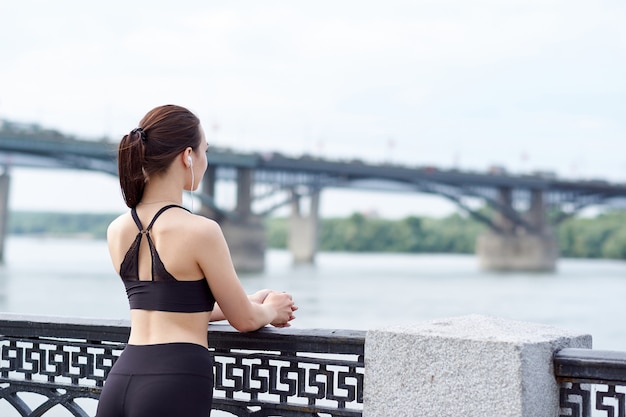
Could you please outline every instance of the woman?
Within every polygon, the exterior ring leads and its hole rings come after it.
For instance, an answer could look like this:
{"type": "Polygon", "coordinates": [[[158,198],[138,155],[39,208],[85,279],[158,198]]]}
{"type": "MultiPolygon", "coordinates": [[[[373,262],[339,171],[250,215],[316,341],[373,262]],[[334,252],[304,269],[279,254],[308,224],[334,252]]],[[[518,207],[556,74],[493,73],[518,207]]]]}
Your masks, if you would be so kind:
{"type": "Polygon", "coordinates": [[[151,109],[141,121],[139,126],[121,140],[118,153],[119,176],[122,193],[130,212],[122,215],[112,222],[108,229],[107,238],[112,261],[126,288],[130,306],[131,331],[127,346],[109,373],[98,406],[97,417],[208,416],[211,408],[213,384],[213,369],[207,343],[207,328],[210,321],[227,319],[238,331],[252,331],[269,324],[279,327],[289,326],[296,308],[289,294],[264,290],[250,296],[245,294],[234,270],[227,245],[219,227],[213,220],[193,214],[182,207],[183,191],[196,189],[207,167],[207,144],[198,118],[187,109],[172,104],[151,109]]]}

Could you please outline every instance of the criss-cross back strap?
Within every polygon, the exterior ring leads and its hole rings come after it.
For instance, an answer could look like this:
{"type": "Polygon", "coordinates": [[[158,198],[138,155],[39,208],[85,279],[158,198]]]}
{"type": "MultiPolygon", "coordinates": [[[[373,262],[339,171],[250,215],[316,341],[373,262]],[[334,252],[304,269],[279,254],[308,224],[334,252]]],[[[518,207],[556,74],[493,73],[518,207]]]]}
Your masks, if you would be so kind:
{"type": "MultiPolygon", "coordinates": [[[[131,209],[131,214],[139,230],[132,247],[137,248],[136,253],[137,260],[136,263],[138,266],[138,261],[139,253],[138,249],[143,235],[145,234],[147,239],[152,260],[151,265],[151,272],[152,280],[155,281],[155,263],[159,264],[160,269],[165,270],[158,255],[153,241],[150,234],[150,231],[157,218],[165,211],[171,208],[176,207],[189,211],[185,208],[176,204],[172,204],[163,207],[154,215],[147,228],[143,230],[143,226],[136,212],[135,208],[131,209]]],[[[136,273],[138,277],[138,269],[136,273]]]]}
{"type": "Polygon", "coordinates": [[[157,218],[165,211],[168,209],[175,207],[181,208],[188,211],[190,211],[181,206],[175,204],[171,204],[163,207],[156,213],[145,230],[144,231],[143,226],[138,216],[135,208],[132,209],[131,212],[132,217],[140,232],[148,232],[152,227],[157,218]]]}

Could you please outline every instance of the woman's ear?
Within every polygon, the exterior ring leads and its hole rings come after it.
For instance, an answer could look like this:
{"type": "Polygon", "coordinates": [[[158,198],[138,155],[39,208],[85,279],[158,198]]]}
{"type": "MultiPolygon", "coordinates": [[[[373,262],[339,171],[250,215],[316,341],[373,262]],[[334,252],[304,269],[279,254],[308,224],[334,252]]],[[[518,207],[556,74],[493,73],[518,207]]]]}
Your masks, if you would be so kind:
{"type": "Polygon", "coordinates": [[[183,163],[184,163],[186,167],[191,168],[193,165],[193,157],[192,159],[193,150],[190,146],[183,151],[182,155],[183,163]]]}

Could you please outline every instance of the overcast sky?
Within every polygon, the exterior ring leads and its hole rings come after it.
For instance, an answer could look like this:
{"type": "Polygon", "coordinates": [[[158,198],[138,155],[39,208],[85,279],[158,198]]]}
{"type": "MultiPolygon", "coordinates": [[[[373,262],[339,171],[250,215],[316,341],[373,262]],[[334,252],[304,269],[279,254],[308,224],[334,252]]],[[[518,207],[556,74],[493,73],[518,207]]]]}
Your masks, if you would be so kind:
{"type": "MultiPolygon", "coordinates": [[[[626,181],[626,7],[624,0],[521,0],[251,1],[111,1],[0,1],[0,118],[38,124],[78,136],[118,138],[135,127],[145,112],[157,105],[173,103],[188,107],[200,117],[211,144],[243,150],[273,150],[295,155],[306,153],[328,157],[483,170],[499,164],[514,172],[549,170],[565,177],[626,181]]],[[[71,180],[65,172],[15,170],[11,199],[12,208],[124,209],[115,179],[101,174],[82,174],[71,180]]],[[[430,198],[402,196],[397,204],[357,193],[324,192],[321,210],[329,215],[339,208],[373,210],[394,216],[395,210],[418,211],[430,205],[430,198]]]]}

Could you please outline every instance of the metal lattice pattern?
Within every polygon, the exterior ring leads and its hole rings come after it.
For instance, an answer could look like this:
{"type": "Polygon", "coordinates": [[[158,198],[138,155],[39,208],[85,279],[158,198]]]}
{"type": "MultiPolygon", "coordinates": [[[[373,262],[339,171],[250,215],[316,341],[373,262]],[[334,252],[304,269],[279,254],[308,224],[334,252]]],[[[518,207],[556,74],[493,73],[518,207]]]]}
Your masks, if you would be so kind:
{"type": "Polygon", "coordinates": [[[63,407],[73,416],[88,417],[87,413],[75,400],[79,398],[97,399],[109,371],[123,348],[122,344],[89,343],[75,340],[61,340],[55,339],[3,337],[1,342],[0,400],[4,400],[23,416],[41,416],[54,407],[63,407]],[[42,395],[46,400],[33,405],[22,398],[25,393],[42,395]]]}
{"type": "Polygon", "coordinates": [[[22,379],[26,381],[36,381],[45,382],[54,386],[78,385],[99,387],[101,388],[108,373],[124,346],[123,344],[98,344],[73,341],[30,339],[20,339],[8,337],[2,341],[2,370],[1,374],[3,379],[22,379]]]}
{"type": "Polygon", "coordinates": [[[571,382],[567,382],[561,384],[560,395],[560,403],[561,411],[559,417],[588,417],[597,416],[626,417],[626,386],[617,385],[591,384],[571,382]]]}
{"type": "MultiPolygon", "coordinates": [[[[214,408],[242,417],[278,416],[293,417],[308,416],[362,416],[363,399],[364,357],[364,335],[341,331],[274,331],[267,329],[261,332],[242,334],[227,326],[219,326],[209,332],[210,348],[214,353],[215,375],[214,408]]],[[[81,324],[71,323],[0,320],[0,410],[10,408],[22,416],[46,416],[51,409],[63,408],[66,414],[79,417],[87,417],[95,412],[95,405],[110,370],[125,346],[128,328],[121,325],[104,325],[99,321],[81,324]],[[91,399],[91,409],[81,407],[84,399],[91,399]]]]}
{"type": "Polygon", "coordinates": [[[364,363],[362,355],[345,355],[331,354],[310,356],[304,353],[284,352],[276,352],[224,351],[215,351],[215,396],[217,408],[232,412],[239,416],[266,415],[301,415],[358,416],[362,414],[363,393],[364,363]],[[251,406],[259,405],[263,413],[255,414],[251,410],[251,406]],[[265,414],[272,410],[276,412],[282,409],[284,414],[265,414]],[[286,413],[286,409],[291,409],[294,413],[286,413]]]}

